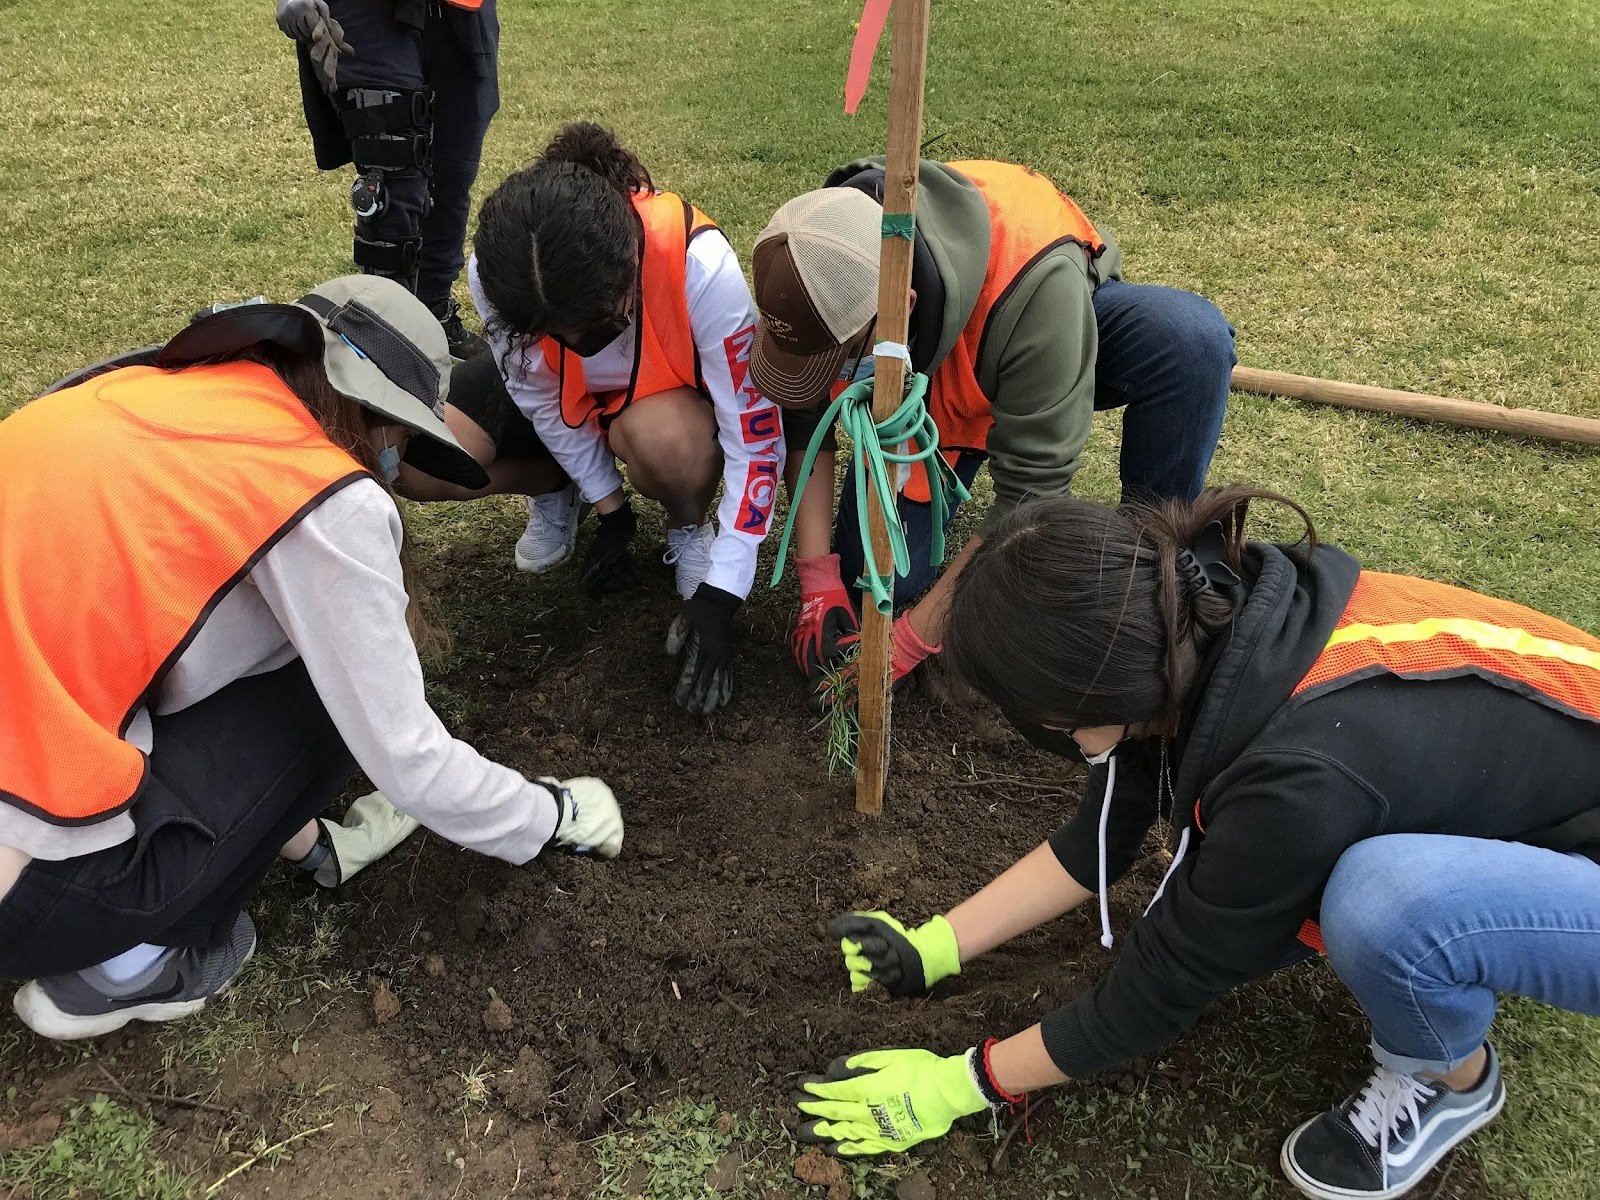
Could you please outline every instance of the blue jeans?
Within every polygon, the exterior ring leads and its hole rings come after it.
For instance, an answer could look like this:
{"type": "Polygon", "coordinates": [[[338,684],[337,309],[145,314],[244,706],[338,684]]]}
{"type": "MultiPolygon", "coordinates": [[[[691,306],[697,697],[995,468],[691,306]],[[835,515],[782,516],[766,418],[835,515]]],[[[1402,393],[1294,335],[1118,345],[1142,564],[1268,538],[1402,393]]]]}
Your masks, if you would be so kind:
{"type": "MultiPolygon", "coordinates": [[[[1221,432],[1235,359],[1233,330],[1216,306],[1198,294],[1162,286],[1130,284],[1115,280],[1099,285],[1093,298],[1098,330],[1095,409],[1124,408],[1120,472],[1123,499],[1193,498],[1201,490],[1221,432]]],[[[930,564],[932,520],[928,506],[900,498],[899,507],[911,558],[911,574],[896,581],[896,605],[914,599],[933,582],[943,564],[930,564]]],[[[861,574],[863,559],[852,467],[846,479],[836,522],[834,543],[847,586],[861,574]]],[[[957,461],[956,472],[969,487],[985,456],[968,452],[957,461]]]]}
{"type": "Polygon", "coordinates": [[[1374,1057],[1382,1064],[1402,1072],[1443,1074],[1461,1064],[1484,1043],[1496,1010],[1497,991],[1529,997],[1566,1010],[1600,1017],[1600,866],[1589,859],[1510,842],[1444,835],[1394,834],[1365,839],[1345,852],[1331,876],[1322,901],[1321,924],[1329,961],[1372,1023],[1374,1057]]]}
{"type": "Polygon", "coordinates": [[[1099,285],[1093,296],[1099,343],[1096,365],[1096,411],[1124,407],[1120,464],[1122,499],[1193,499],[1203,487],[1222,429],[1235,357],[1233,330],[1214,303],[1192,292],[1162,286],[1131,284],[1115,280],[1099,285]]]}

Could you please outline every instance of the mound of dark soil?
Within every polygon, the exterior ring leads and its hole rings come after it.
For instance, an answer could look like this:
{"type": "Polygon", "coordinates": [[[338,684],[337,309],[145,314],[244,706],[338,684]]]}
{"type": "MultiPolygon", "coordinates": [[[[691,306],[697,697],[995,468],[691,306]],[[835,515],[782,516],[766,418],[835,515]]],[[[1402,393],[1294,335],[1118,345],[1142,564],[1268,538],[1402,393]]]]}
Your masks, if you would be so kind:
{"type": "Polygon", "coordinates": [[[890,1002],[880,994],[851,996],[836,941],[824,932],[828,919],[850,908],[887,908],[908,921],[925,919],[980,886],[1044,837],[1068,809],[1076,769],[1042,754],[968,707],[916,693],[897,704],[891,784],[881,819],[856,815],[850,778],[827,778],[820,731],[779,645],[747,637],[732,711],[709,722],[684,717],[668,699],[672,665],[661,653],[656,622],[633,611],[583,652],[529,677],[508,669],[487,681],[497,694],[491,725],[467,733],[485,753],[529,774],[598,774],[612,783],[624,805],[629,830],[622,858],[609,864],[552,856],[522,869],[498,864],[432,839],[405,878],[386,872],[366,886],[377,909],[404,908],[408,924],[362,920],[351,933],[355,956],[371,964],[425,952],[443,957],[445,971],[411,970],[420,998],[413,1015],[383,1027],[419,1057],[448,1060],[483,1051],[509,1066],[532,1052],[549,1073],[548,1108],[576,1132],[589,1133],[666,1094],[706,1095],[733,1109],[773,1099],[795,1074],[819,1068],[835,1055],[892,1043],[959,1051],[981,1036],[1022,1028],[1082,985],[1079,952],[1102,953],[1075,928],[1026,940],[923,1001],[890,1002]],[[491,988],[508,1020],[486,1020],[491,988]]]}

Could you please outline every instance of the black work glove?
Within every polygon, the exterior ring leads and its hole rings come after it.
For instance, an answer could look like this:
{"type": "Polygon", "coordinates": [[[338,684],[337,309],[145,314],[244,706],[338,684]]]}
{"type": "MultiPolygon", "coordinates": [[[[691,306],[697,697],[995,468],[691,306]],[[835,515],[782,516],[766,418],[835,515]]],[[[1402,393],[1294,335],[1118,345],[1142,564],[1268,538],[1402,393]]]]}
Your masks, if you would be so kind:
{"type": "Polygon", "coordinates": [[[582,575],[583,586],[592,599],[626,590],[634,585],[637,577],[629,546],[637,527],[636,516],[629,503],[625,502],[621,507],[597,518],[598,527],[589,547],[582,575]]]}
{"type": "Polygon", "coordinates": [[[666,648],[668,654],[682,653],[682,665],[675,693],[676,704],[691,713],[709,716],[727,704],[732,696],[731,666],[733,642],[733,618],[743,601],[737,596],[702,582],[668,632],[666,648]]]}

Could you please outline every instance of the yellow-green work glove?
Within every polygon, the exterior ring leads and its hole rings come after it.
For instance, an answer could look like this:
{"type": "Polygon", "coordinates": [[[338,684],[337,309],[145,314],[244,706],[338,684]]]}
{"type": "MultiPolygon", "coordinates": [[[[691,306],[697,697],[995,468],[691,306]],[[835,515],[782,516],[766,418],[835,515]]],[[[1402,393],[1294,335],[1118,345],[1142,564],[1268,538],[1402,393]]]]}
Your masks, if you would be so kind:
{"type": "Polygon", "coordinates": [[[957,1118],[989,1110],[992,1105],[980,1089],[974,1071],[984,1069],[975,1060],[977,1049],[945,1058],[923,1049],[895,1049],[873,1051],[833,1061],[825,1076],[808,1076],[801,1081],[802,1092],[794,1097],[799,1110],[810,1119],[795,1132],[799,1141],[822,1144],[829,1155],[850,1158],[897,1152],[947,1133],[957,1118]]]}
{"type": "Polygon", "coordinates": [[[874,980],[884,986],[891,996],[901,998],[923,994],[944,978],[960,974],[959,946],[953,930],[944,916],[937,916],[910,931],[886,911],[852,912],[833,920],[829,931],[839,937],[853,992],[864,992],[874,980]]]}

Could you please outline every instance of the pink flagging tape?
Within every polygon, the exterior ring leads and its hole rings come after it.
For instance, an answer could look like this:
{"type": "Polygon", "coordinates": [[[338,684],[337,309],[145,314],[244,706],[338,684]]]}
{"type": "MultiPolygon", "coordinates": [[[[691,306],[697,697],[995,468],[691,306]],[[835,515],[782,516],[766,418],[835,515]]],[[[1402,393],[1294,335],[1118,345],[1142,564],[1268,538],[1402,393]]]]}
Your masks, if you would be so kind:
{"type": "Polygon", "coordinates": [[[852,48],[845,89],[845,112],[854,115],[863,97],[869,81],[873,60],[890,11],[892,0],[866,0],[852,48]]]}

